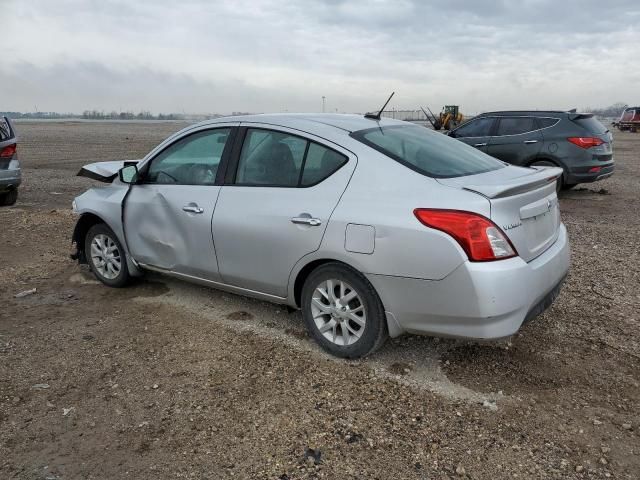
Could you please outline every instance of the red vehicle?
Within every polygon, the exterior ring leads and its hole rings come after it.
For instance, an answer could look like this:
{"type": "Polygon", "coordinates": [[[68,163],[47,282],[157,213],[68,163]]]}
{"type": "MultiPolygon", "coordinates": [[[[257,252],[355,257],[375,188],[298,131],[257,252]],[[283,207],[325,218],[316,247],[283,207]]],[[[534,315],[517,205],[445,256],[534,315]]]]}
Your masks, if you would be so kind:
{"type": "Polygon", "coordinates": [[[623,112],[619,120],[612,124],[617,127],[620,131],[629,130],[635,133],[640,127],[640,107],[627,107],[623,112]]]}

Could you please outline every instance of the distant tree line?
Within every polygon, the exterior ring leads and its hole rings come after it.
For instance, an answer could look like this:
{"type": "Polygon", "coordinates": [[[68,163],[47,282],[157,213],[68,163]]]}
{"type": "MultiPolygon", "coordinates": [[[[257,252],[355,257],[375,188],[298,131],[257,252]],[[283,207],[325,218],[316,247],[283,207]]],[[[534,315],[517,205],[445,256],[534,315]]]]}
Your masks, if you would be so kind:
{"type": "Polygon", "coordinates": [[[124,112],[120,112],[112,111],[108,113],[96,110],[86,110],[82,114],[49,112],[30,112],[26,113],[18,112],[0,112],[0,115],[8,117],[12,119],[76,119],[107,120],[184,120],[185,115],[173,113],[167,114],[160,113],[155,116],[148,111],[142,111],[136,114],[130,111],[124,112]]]}
{"type": "Polygon", "coordinates": [[[184,119],[182,115],[173,113],[167,114],[160,113],[156,115],[151,114],[149,111],[141,111],[136,114],[130,111],[122,112],[112,111],[106,114],[104,111],[92,110],[85,110],[82,114],[81,118],[85,119],[100,120],[179,120],[184,119]]]}

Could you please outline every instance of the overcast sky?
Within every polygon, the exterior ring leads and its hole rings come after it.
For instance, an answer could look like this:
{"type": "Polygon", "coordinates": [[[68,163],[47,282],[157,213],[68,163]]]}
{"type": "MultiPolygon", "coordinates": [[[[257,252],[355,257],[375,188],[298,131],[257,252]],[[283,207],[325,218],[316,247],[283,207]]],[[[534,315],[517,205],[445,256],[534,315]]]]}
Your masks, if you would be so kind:
{"type": "Polygon", "coordinates": [[[321,111],[324,94],[328,111],[360,112],[373,109],[382,103],[393,89],[397,92],[390,106],[401,109],[427,105],[438,109],[446,103],[460,104],[466,113],[505,108],[561,108],[605,106],[615,102],[640,103],[640,1],[565,0],[545,1],[409,0],[347,1],[335,0],[249,1],[179,0],[0,0],[2,47],[0,57],[0,110],[81,112],[86,109],[202,113],[305,111],[321,111]]]}

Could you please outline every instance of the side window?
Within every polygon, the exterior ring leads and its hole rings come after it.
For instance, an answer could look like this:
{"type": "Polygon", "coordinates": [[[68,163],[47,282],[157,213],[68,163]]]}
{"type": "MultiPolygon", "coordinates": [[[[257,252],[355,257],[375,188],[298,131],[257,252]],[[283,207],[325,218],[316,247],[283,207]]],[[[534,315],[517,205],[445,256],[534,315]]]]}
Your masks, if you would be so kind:
{"type": "Polygon", "coordinates": [[[500,119],[497,132],[497,136],[514,135],[523,134],[537,129],[533,117],[504,117],[500,119]]]}
{"type": "Polygon", "coordinates": [[[203,131],[188,136],[170,146],[153,159],[145,176],[145,183],[174,184],[203,185],[214,185],[219,164],[231,130],[230,128],[203,131]]]}
{"type": "Polygon", "coordinates": [[[236,184],[247,185],[262,185],[292,187],[297,187],[304,157],[308,142],[299,137],[280,132],[256,129],[249,129],[246,134],[239,160],[236,178],[236,184]]]}
{"type": "Polygon", "coordinates": [[[480,137],[489,136],[494,120],[492,117],[484,117],[478,119],[472,120],[468,123],[460,127],[454,131],[454,135],[451,136],[455,138],[472,137],[480,137]]]}
{"type": "Polygon", "coordinates": [[[328,177],[336,171],[348,161],[346,156],[315,143],[311,143],[309,147],[306,159],[304,165],[304,169],[301,184],[303,186],[309,186],[320,182],[328,177]]]}
{"type": "Polygon", "coordinates": [[[559,119],[555,118],[541,117],[537,119],[537,120],[540,126],[540,128],[547,128],[553,126],[559,122],[559,119]]]}

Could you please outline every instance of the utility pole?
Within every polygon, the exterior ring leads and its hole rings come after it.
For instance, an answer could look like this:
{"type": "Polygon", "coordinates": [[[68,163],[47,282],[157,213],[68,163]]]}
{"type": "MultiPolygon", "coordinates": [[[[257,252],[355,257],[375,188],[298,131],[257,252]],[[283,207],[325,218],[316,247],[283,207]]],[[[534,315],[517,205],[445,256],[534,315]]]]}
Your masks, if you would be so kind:
{"type": "Polygon", "coordinates": [[[323,94],[322,99],[322,112],[325,113],[325,102],[326,98],[323,94]]]}

